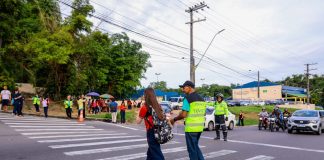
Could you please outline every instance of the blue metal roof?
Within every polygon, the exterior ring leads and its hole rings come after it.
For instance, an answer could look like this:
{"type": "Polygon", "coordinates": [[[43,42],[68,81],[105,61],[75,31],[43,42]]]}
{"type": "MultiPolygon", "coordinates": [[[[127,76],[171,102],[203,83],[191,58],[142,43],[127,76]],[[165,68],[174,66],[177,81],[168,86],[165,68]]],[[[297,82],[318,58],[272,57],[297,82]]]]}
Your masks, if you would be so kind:
{"type": "MultiPolygon", "coordinates": [[[[247,83],[243,85],[236,87],[235,89],[249,88],[253,88],[258,87],[258,82],[256,81],[252,81],[254,82],[247,83]]],[[[275,83],[269,82],[262,82],[261,80],[260,85],[260,87],[271,86],[275,86],[280,85],[275,83]]]]}
{"type": "MultiPolygon", "coordinates": [[[[176,97],[180,95],[176,92],[166,92],[159,90],[155,90],[155,92],[156,96],[160,97],[164,97],[166,96],[168,100],[170,97],[176,97]]],[[[142,90],[137,90],[137,92],[131,96],[133,100],[134,99],[137,99],[142,96],[144,95],[144,89],[140,89],[142,90]]]]}

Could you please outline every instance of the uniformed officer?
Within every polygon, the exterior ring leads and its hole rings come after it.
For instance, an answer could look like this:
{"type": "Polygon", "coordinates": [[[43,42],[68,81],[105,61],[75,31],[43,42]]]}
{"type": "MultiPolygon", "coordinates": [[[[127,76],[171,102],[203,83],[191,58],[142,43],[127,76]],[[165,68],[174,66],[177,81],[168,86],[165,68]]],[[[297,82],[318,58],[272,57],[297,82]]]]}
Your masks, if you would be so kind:
{"type": "Polygon", "coordinates": [[[228,121],[228,108],[226,102],[223,101],[224,97],[223,94],[219,93],[215,95],[216,100],[215,105],[214,104],[215,110],[215,116],[216,134],[216,138],[213,139],[216,140],[220,140],[220,131],[218,130],[222,129],[223,133],[224,142],[225,141],[227,141],[227,128],[225,122],[226,121],[228,121]]]}

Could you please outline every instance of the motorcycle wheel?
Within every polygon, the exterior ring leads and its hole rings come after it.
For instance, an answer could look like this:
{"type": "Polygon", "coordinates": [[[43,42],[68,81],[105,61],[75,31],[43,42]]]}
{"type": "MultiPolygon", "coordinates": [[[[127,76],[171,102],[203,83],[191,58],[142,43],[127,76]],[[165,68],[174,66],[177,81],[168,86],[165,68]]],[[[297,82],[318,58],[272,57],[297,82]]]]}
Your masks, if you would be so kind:
{"type": "Polygon", "coordinates": [[[258,129],[261,130],[262,129],[261,122],[259,122],[258,129]]]}
{"type": "Polygon", "coordinates": [[[279,127],[276,127],[276,131],[279,131],[279,127]]]}
{"type": "Polygon", "coordinates": [[[273,124],[272,125],[271,123],[269,128],[272,133],[274,131],[273,124]]]}

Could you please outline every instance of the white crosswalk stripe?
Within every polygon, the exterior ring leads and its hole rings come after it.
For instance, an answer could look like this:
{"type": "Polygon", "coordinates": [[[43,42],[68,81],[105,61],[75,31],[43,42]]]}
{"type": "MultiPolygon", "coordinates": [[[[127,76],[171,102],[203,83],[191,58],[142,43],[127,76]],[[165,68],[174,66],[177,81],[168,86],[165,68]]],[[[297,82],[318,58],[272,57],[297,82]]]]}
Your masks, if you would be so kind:
{"type": "Polygon", "coordinates": [[[33,123],[27,122],[29,123],[6,123],[4,124],[11,125],[40,125],[38,126],[45,125],[58,125],[73,126],[83,126],[86,124],[71,123],[64,122],[56,123],[49,123],[41,122],[33,123]]]}
{"type": "MultiPolygon", "coordinates": [[[[144,151],[143,153],[133,154],[126,155],[113,157],[106,158],[102,159],[97,159],[100,160],[122,160],[120,159],[125,160],[130,160],[135,159],[142,158],[146,157],[146,153],[144,151]]],[[[178,147],[176,148],[171,148],[163,150],[162,149],[163,154],[172,153],[180,152],[183,151],[187,151],[187,148],[185,147],[178,147]]]]}
{"type": "Polygon", "coordinates": [[[148,139],[144,138],[146,139],[139,139],[123,140],[111,141],[99,142],[83,143],[72,144],[56,145],[52,145],[48,147],[55,149],[64,148],[66,148],[80,147],[85,146],[94,146],[98,145],[113,144],[127,143],[134,142],[145,141],[148,139]]]}
{"type": "MultiPolygon", "coordinates": [[[[108,134],[91,134],[75,135],[63,135],[47,136],[40,136],[28,137],[31,139],[40,139],[55,138],[62,138],[77,137],[84,137],[99,136],[111,136],[116,135],[114,136],[119,135],[127,135],[127,133],[112,133],[108,134]]],[[[77,131],[76,133],[78,133],[77,131]]]]}
{"type": "Polygon", "coordinates": [[[113,136],[109,137],[97,137],[85,138],[69,139],[62,139],[46,140],[41,140],[36,142],[43,143],[51,143],[66,142],[81,141],[96,140],[114,139],[118,139],[131,138],[142,137],[140,136],[113,136]]]}
{"type": "Polygon", "coordinates": [[[274,157],[262,155],[259,155],[251,158],[245,159],[248,160],[270,160],[274,159],[274,157]]]}
{"type": "MultiPolygon", "coordinates": [[[[221,151],[211,152],[203,155],[205,159],[210,159],[223,156],[228,155],[234,153],[238,152],[237,151],[231,150],[219,150],[221,151]]],[[[178,160],[190,160],[190,158],[188,157],[183,157],[185,158],[175,159],[178,160]]]]}
{"type": "MultiPolygon", "coordinates": [[[[73,156],[78,155],[85,155],[89,154],[102,153],[116,151],[120,151],[128,149],[132,149],[143,148],[148,146],[146,142],[145,144],[131,145],[117,147],[103,148],[96,149],[82,150],[78,151],[64,152],[65,155],[73,156]]],[[[164,145],[167,145],[178,144],[179,142],[172,141],[168,143],[164,145]]]]}
{"type": "Polygon", "coordinates": [[[83,129],[85,128],[75,129],[77,128],[63,129],[60,128],[56,129],[51,128],[49,129],[15,129],[15,130],[20,132],[21,131],[60,131],[58,130],[63,131],[78,131],[76,130],[83,131],[102,131],[103,129],[87,128],[83,129]]]}
{"type": "Polygon", "coordinates": [[[9,127],[16,128],[95,128],[92,126],[62,126],[64,125],[58,126],[21,126],[9,125],[9,127]]]}
{"type": "MultiPolygon", "coordinates": [[[[34,135],[64,135],[68,134],[66,135],[71,134],[89,134],[94,132],[82,131],[80,132],[25,132],[20,134],[27,136],[34,135]]],[[[96,133],[112,133],[115,131],[96,131],[96,133]]]]}

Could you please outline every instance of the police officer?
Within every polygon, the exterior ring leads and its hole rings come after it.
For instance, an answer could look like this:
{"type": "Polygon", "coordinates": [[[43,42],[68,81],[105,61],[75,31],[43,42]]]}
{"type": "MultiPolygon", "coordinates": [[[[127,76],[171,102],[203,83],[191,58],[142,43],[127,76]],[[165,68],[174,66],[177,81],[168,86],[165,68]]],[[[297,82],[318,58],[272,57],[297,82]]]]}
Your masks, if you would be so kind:
{"type": "Polygon", "coordinates": [[[37,93],[32,99],[33,100],[33,104],[36,110],[36,112],[40,112],[39,108],[40,104],[40,99],[37,93]]]}
{"type": "Polygon", "coordinates": [[[215,95],[216,100],[215,105],[214,104],[215,110],[215,116],[216,134],[216,138],[213,139],[216,140],[220,140],[220,128],[222,129],[223,133],[224,142],[225,141],[227,141],[227,128],[225,122],[226,121],[228,121],[228,108],[226,102],[223,101],[224,97],[223,94],[219,93],[215,95]]]}
{"type": "Polygon", "coordinates": [[[206,109],[207,104],[206,103],[202,97],[195,91],[195,84],[190,81],[186,81],[184,84],[179,86],[186,95],[186,96],[183,102],[182,112],[176,117],[170,120],[171,124],[175,124],[173,123],[178,120],[185,119],[185,134],[186,142],[190,160],[204,160],[204,158],[198,144],[199,144],[199,140],[202,132],[203,132],[205,119],[206,109]]]}
{"type": "Polygon", "coordinates": [[[71,95],[68,95],[66,101],[65,99],[64,104],[66,112],[67,118],[71,119],[72,117],[72,111],[73,101],[71,99],[71,95]]]}

